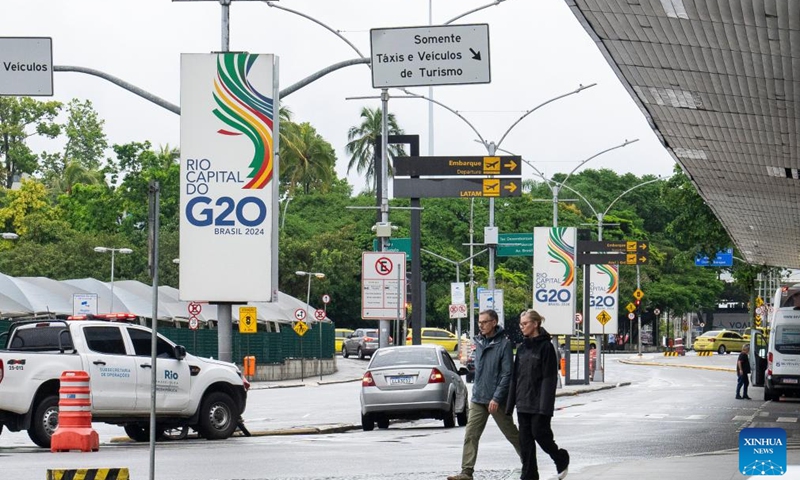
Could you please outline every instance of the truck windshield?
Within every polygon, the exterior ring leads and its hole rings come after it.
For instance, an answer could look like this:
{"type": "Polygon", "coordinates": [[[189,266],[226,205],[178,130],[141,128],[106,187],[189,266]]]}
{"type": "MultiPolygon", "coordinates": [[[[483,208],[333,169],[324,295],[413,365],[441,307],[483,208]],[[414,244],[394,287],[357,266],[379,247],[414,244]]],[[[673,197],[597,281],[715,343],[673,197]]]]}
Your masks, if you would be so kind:
{"type": "Polygon", "coordinates": [[[775,336],[775,349],[782,354],[792,354],[796,355],[800,354],[800,325],[778,325],[775,329],[773,333],[775,336]]]}

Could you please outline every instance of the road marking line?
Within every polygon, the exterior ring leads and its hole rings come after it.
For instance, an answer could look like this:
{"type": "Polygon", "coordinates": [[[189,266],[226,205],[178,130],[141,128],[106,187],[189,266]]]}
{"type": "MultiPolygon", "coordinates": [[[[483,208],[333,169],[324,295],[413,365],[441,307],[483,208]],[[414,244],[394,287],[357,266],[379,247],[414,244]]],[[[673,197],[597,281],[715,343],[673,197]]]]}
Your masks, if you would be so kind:
{"type": "Polygon", "coordinates": [[[789,423],[795,423],[799,420],[798,419],[797,417],[778,417],[776,421],[776,422],[789,423]]]}

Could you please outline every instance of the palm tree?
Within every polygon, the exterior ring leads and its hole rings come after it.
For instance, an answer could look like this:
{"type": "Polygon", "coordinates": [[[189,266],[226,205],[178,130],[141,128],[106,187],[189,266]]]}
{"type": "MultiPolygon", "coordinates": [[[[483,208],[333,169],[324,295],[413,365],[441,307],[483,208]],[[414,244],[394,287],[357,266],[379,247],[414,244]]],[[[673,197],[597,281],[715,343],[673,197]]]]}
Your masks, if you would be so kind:
{"type": "Polygon", "coordinates": [[[307,194],[313,186],[325,192],[335,178],[335,170],[336,156],[333,147],[319,135],[313,126],[307,122],[296,124],[286,121],[282,126],[281,142],[281,181],[287,185],[289,196],[299,185],[303,190],[307,194]]]}
{"type": "Polygon", "coordinates": [[[60,176],[52,178],[52,188],[55,192],[70,194],[75,184],[85,184],[89,185],[103,183],[105,180],[103,173],[99,170],[88,167],[84,165],[78,160],[73,160],[68,162],[60,176]]]}
{"type": "MultiPolygon", "coordinates": [[[[345,148],[347,153],[351,156],[348,166],[348,173],[355,167],[358,174],[366,173],[367,186],[373,187],[375,176],[374,149],[375,141],[382,131],[382,111],[378,108],[372,109],[368,107],[363,107],[360,116],[362,121],[360,125],[351,127],[348,132],[348,142],[345,148]]],[[[388,135],[397,135],[405,133],[399,127],[394,114],[388,113],[388,135]]],[[[406,156],[404,146],[390,144],[388,150],[390,159],[399,156],[406,156]]],[[[390,175],[392,170],[390,161],[389,166],[390,175]]]]}

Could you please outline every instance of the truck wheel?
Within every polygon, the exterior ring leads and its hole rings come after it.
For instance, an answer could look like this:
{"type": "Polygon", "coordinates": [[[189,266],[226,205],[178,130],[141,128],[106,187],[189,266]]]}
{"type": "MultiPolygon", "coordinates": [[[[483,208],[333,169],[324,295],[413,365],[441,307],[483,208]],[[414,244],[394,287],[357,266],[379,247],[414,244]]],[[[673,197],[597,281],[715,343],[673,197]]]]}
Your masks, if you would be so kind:
{"type": "Polygon", "coordinates": [[[199,418],[198,431],[202,437],[211,440],[225,439],[230,437],[236,429],[239,415],[235,408],[234,403],[230,396],[222,392],[211,392],[202,403],[199,418]]]}
{"type": "Polygon", "coordinates": [[[52,395],[46,397],[36,406],[32,420],[31,426],[28,430],[29,438],[37,445],[43,448],[50,448],[52,436],[56,429],[58,424],[58,396],[52,395]]]}
{"type": "Polygon", "coordinates": [[[148,442],[150,437],[149,432],[149,428],[144,427],[138,424],[127,424],[123,427],[126,434],[132,440],[136,442],[148,442]]]}
{"type": "Polygon", "coordinates": [[[169,427],[157,426],[159,430],[158,438],[166,440],[185,440],[188,436],[189,428],[186,424],[182,426],[177,426],[169,427]]]}

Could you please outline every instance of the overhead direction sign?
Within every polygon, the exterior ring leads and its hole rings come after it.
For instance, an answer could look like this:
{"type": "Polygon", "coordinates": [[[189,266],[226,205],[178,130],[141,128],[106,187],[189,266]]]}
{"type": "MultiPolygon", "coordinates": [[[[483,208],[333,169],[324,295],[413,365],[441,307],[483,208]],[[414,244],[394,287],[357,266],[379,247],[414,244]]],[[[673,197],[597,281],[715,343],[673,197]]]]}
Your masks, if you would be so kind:
{"type": "Polygon", "coordinates": [[[486,178],[482,179],[460,178],[434,179],[424,179],[412,178],[408,179],[394,178],[394,197],[399,198],[439,198],[462,197],[470,198],[481,197],[521,197],[521,180],[517,178],[486,178]]]}
{"type": "Polygon", "coordinates": [[[0,96],[53,96],[53,78],[52,37],[0,37],[0,96]]]}
{"type": "Polygon", "coordinates": [[[491,83],[489,40],[489,24],[469,24],[464,25],[429,26],[374,29],[370,30],[372,82],[374,88],[491,83]]]}
{"type": "Polygon", "coordinates": [[[642,253],[649,252],[649,242],[620,240],[614,241],[595,241],[579,240],[577,245],[579,253],[610,253],[614,252],[621,253],[642,253]]]}
{"type": "Polygon", "coordinates": [[[484,176],[488,175],[505,176],[521,176],[521,156],[468,156],[464,157],[430,156],[428,157],[398,157],[393,160],[394,176],[484,176]]]}
{"type": "Polygon", "coordinates": [[[533,232],[528,233],[520,233],[498,234],[498,243],[496,253],[497,257],[524,256],[532,257],[533,253],[533,232]]]}
{"type": "Polygon", "coordinates": [[[580,265],[643,265],[649,263],[649,255],[640,253],[578,253],[576,263],[580,265]]]}

